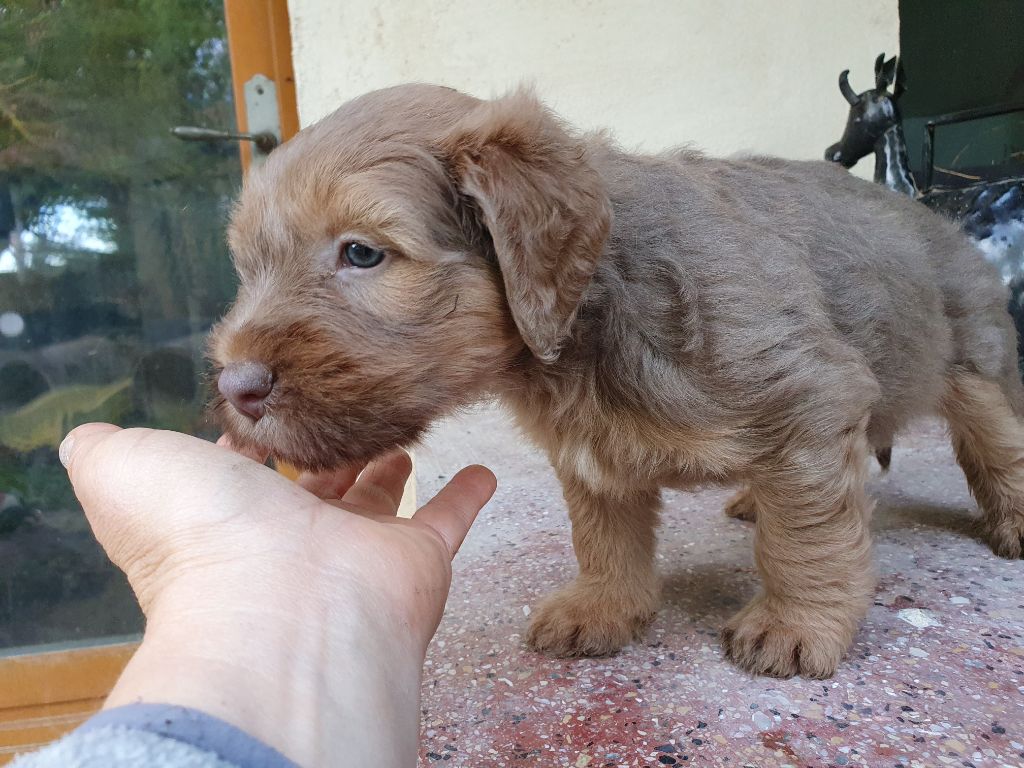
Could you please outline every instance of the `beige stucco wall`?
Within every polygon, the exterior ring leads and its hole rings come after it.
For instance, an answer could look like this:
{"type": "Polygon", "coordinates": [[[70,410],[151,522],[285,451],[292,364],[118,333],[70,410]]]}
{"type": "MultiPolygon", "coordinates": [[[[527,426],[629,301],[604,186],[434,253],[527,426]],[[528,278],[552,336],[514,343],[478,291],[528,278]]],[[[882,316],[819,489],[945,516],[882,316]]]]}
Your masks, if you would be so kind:
{"type": "Polygon", "coordinates": [[[851,82],[859,91],[870,86],[874,56],[881,51],[896,53],[898,36],[897,0],[647,0],[641,3],[618,0],[289,0],[300,116],[304,125],[316,120],[346,100],[367,90],[407,81],[438,82],[485,97],[499,94],[522,81],[532,82],[549,104],[573,123],[586,128],[610,127],[624,145],[653,149],[689,142],[714,154],[755,151],[796,158],[818,158],[841,133],[847,109],[835,85],[839,70],[852,68],[851,82]]]}

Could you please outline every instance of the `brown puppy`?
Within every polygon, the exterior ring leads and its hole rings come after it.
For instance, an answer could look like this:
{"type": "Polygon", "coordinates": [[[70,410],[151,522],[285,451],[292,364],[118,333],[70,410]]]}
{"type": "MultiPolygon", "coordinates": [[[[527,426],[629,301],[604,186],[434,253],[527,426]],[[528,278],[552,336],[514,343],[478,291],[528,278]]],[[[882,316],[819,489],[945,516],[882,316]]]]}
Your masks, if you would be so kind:
{"type": "Polygon", "coordinates": [[[211,340],[223,394],[218,411],[232,439],[312,470],[371,458],[396,445],[409,445],[436,419],[477,399],[496,394],[549,456],[564,487],[581,575],[536,610],[528,636],[532,647],[560,655],[610,654],[641,635],[655,613],[659,590],[653,562],[660,489],[712,482],[745,484],[733,510],[756,520],[756,554],[764,591],[729,622],[723,637],[727,653],[746,670],[773,675],[831,676],[870,603],[874,583],[864,482],[869,449],[886,447],[911,418],[938,411],[949,420],[958,458],[983,511],[987,539],[1000,556],[1021,557],[1024,528],[1024,431],[1015,337],[998,277],[955,227],[912,200],[851,176],[833,164],[755,158],[718,161],[687,150],[646,156],[625,153],[604,137],[574,135],[526,91],[486,102],[440,87],[415,85],[375,92],[355,100],[281,147],[248,179],[230,225],[230,241],[241,283],[237,302],[211,340]]]}

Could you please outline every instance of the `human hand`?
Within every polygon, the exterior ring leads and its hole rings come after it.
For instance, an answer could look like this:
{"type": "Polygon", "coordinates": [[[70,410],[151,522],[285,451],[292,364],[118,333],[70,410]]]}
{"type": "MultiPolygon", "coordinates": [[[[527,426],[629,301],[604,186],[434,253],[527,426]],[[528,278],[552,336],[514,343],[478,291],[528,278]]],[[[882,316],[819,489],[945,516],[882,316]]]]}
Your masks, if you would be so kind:
{"type": "Polygon", "coordinates": [[[139,701],[191,705],[241,727],[305,766],[334,764],[342,753],[354,764],[411,765],[415,760],[418,726],[419,679],[425,651],[441,617],[451,578],[450,564],[474,517],[494,491],[494,476],[481,466],[464,469],[409,521],[394,516],[412,464],[404,453],[390,454],[358,475],[358,467],[317,475],[304,475],[295,483],[237,452],[180,434],[93,424],[74,429],[60,452],[95,535],[114,563],[125,572],[148,620],[144,641],[108,700],[107,707],[139,701]]]}

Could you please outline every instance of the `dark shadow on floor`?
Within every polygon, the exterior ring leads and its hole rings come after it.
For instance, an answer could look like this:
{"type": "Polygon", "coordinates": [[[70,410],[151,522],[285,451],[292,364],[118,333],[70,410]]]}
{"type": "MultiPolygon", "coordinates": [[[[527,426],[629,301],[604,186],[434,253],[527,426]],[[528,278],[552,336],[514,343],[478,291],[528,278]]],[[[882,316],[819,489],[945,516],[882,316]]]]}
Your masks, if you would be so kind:
{"type": "Polygon", "coordinates": [[[759,576],[752,570],[733,563],[717,563],[696,563],[687,570],[674,571],[663,577],[662,600],[663,610],[681,613],[686,616],[718,627],[757,593],[759,576]]]}
{"type": "Polygon", "coordinates": [[[879,499],[872,523],[872,530],[876,533],[909,529],[918,527],[932,530],[950,532],[977,541],[983,542],[977,531],[978,513],[957,505],[940,505],[923,500],[911,499],[887,500],[879,499]]]}

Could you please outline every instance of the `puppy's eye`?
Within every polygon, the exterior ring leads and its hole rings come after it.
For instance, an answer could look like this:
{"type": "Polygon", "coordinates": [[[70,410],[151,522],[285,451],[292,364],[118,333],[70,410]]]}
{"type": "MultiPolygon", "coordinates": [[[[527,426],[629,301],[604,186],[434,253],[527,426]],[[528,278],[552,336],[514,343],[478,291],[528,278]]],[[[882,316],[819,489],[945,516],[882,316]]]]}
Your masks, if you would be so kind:
{"type": "Polygon", "coordinates": [[[380,264],[385,256],[385,252],[357,242],[342,243],[340,250],[340,262],[339,266],[344,267],[348,266],[365,269],[371,268],[380,264]]]}

